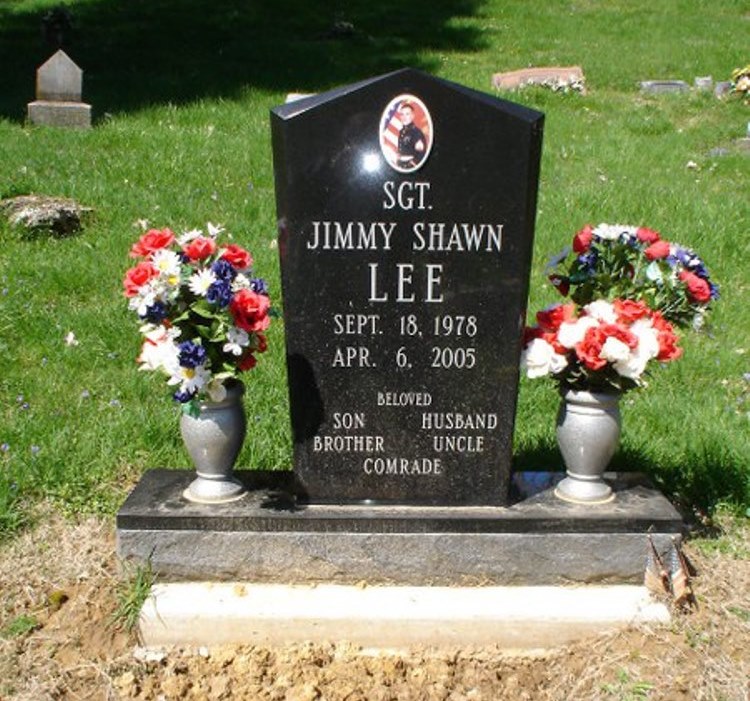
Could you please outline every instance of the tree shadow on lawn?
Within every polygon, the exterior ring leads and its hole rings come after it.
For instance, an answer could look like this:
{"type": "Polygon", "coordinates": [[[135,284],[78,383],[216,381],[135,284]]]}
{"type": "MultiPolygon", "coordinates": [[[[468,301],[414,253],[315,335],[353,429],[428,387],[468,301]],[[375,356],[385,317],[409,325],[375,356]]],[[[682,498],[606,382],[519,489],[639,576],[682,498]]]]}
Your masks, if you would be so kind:
{"type": "MultiPolygon", "coordinates": [[[[315,92],[408,66],[434,71],[437,61],[425,58],[425,52],[479,51],[483,45],[479,30],[461,25],[461,19],[476,14],[485,0],[348,0],[347,4],[301,0],[230,0],[217,4],[204,0],[90,0],[70,5],[72,28],[63,32],[62,47],[84,71],[84,101],[92,104],[96,115],[135,110],[153,104],[180,104],[204,98],[236,98],[246,89],[255,87],[275,92],[315,92]]],[[[43,40],[42,18],[52,5],[32,12],[13,12],[12,3],[0,6],[0,64],[3,68],[4,88],[0,96],[0,116],[22,121],[28,102],[34,99],[35,71],[57,48],[43,40]]]]}

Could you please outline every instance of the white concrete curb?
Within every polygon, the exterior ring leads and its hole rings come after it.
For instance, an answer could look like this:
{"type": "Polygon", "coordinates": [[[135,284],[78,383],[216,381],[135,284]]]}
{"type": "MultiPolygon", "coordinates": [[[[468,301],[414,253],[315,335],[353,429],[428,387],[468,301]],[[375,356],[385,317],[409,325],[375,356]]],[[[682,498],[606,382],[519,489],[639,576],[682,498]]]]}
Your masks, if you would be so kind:
{"type": "Polygon", "coordinates": [[[141,613],[140,630],[144,645],[214,645],[239,643],[277,645],[306,641],[346,641],[366,647],[396,648],[419,644],[428,646],[495,645],[511,649],[531,649],[555,647],[581,637],[634,624],[670,622],[668,607],[653,600],[644,587],[628,585],[568,587],[536,586],[508,587],[448,587],[305,585],[191,582],[156,584],[141,613]]]}

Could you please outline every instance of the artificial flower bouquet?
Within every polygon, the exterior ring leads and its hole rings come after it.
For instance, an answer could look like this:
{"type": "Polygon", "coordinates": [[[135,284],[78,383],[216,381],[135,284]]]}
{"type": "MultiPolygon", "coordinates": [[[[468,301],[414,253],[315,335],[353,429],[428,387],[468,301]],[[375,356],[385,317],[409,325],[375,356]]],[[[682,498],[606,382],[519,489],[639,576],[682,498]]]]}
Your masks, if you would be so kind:
{"type": "Polygon", "coordinates": [[[536,314],[537,325],[525,329],[521,366],[529,378],[550,376],[558,382],[561,390],[568,389],[596,392],[623,392],[643,384],[645,373],[653,362],[668,362],[679,358],[682,352],[672,325],[657,311],[652,310],[642,301],[616,298],[612,301],[597,299],[581,307],[573,303],[557,304],[536,314]]]}
{"type": "Polygon", "coordinates": [[[264,352],[268,346],[264,332],[269,327],[271,310],[266,281],[253,275],[251,253],[236,244],[223,244],[218,241],[224,229],[208,224],[207,231],[193,230],[177,236],[168,228],[147,230],[131,248],[130,255],[140,261],[127,271],[123,283],[125,296],[129,299],[129,308],[135,312],[143,323],[140,328],[144,341],[138,360],[140,369],[163,372],[168,378],[167,383],[174,388],[173,398],[182,404],[183,411],[195,415],[199,412],[199,401],[207,398],[218,403],[226,397],[226,384],[257,365],[256,354],[264,352]]]}
{"type": "Polygon", "coordinates": [[[599,299],[606,300],[625,299],[642,301],[666,320],[680,327],[700,327],[711,302],[719,297],[718,287],[711,279],[704,263],[695,252],[688,248],[661,238],[659,233],[649,228],[619,225],[600,224],[595,227],[588,225],[575,234],[571,248],[567,248],[551,260],[548,269],[549,279],[563,296],[568,296],[581,307],[599,299]]]}
{"type": "Polygon", "coordinates": [[[742,68],[735,69],[732,73],[731,80],[731,87],[733,93],[744,96],[746,100],[750,97],[750,63],[742,68]]]}

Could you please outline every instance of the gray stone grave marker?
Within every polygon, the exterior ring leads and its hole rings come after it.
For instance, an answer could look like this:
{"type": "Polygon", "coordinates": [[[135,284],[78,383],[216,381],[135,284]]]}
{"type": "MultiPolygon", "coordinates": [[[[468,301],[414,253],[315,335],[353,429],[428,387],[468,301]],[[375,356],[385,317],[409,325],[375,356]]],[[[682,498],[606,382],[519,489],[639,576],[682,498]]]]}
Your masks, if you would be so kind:
{"type": "Polygon", "coordinates": [[[59,50],[37,70],[36,100],[28,104],[28,118],[35,125],[87,128],[91,126],[91,106],[82,102],[82,94],[83,72],[64,51],[59,50]]]}

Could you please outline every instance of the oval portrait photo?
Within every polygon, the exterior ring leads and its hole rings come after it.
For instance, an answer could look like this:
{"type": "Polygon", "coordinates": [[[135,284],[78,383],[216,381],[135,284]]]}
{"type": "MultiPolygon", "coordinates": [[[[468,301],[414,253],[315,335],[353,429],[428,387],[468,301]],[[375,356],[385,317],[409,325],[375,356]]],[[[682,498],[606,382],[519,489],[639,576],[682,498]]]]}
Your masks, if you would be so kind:
{"type": "Polygon", "coordinates": [[[421,167],[428,158],[434,138],[432,119],[424,103],[414,95],[402,94],[391,100],[382,115],[380,130],[380,143],[382,152],[387,162],[397,171],[407,173],[415,171],[421,167]]]}

